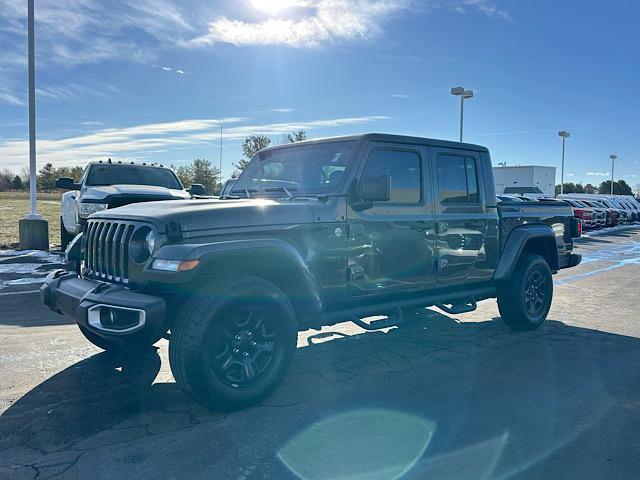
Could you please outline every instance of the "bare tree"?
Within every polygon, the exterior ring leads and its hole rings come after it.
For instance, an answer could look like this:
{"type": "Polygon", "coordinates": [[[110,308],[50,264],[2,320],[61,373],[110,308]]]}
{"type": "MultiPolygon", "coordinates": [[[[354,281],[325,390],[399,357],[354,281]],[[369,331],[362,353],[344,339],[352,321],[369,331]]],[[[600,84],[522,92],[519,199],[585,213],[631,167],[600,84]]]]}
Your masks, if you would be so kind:
{"type": "Polygon", "coordinates": [[[286,133],[282,136],[282,143],[284,144],[289,143],[293,143],[305,140],[307,139],[307,135],[305,130],[300,129],[300,130],[290,132],[286,133]]]}
{"type": "Polygon", "coordinates": [[[271,143],[271,140],[267,137],[263,135],[253,135],[248,137],[243,141],[242,146],[243,158],[235,164],[234,162],[234,167],[241,172],[247,167],[251,159],[261,150],[268,147],[271,143]]]}

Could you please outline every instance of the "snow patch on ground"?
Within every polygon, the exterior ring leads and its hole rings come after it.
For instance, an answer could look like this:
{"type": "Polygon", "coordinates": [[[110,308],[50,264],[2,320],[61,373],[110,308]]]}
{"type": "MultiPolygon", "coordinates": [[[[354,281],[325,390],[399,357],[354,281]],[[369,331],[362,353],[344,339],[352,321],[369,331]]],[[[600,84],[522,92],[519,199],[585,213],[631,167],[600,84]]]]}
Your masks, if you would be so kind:
{"type": "Polygon", "coordinates": [[[595,231],[591,231],[588,233],[584,233],[581,238],[586,238],[613,233],[613,232],[631,229],[635,227],[634,225],[622,225],[614,227],[606,228],[599,230],[595,231]]]}
{"type": "Polygon", "coordinates": [[[60,254],[34,250],[0,250],[0,290],[4,290],[12,286],[27,285],[37,285],[43,283],[49,270],[55,268],[56,266],[64,263],[64,255],[60,254]],[[17,275],[26,275],[22,278],[2,280],[2,274],[14,276],[17,275]]]}
{"type": "Polygon", "coordinates": [[[2,257],[16,257],[23,256],[31,258],[35,258],[42,261],[42,263],[60,263],[64,258],[64,254],[60,253],[54,253],[42,251],[34,250],[0,250],[0,262],[2,259],[2,257]]]}
{"type": "Polygon", "coordinates": [[[38,277],[22,278],[8,281],[0,282],[0,285],[4,286],[17,285],[34,284],[36,283],[40,284],[44,282],[46,276],[42,277],[38,277]]]}
{"type": "Polygon", "coordinates": [[[44,264],[38,263],[24,263],[4,264],[0,263],[0,274],[4,273],[19,274],[33,274],[40,273],[39,270],[44,264]]]}

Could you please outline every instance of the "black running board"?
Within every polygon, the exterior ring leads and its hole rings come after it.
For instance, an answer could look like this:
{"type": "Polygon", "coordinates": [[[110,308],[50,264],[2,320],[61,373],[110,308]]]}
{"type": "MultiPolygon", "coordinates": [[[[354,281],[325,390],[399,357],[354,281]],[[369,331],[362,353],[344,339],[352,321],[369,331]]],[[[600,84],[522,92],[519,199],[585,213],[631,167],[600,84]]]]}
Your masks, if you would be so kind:
{"type": "Polygon", "coordinates": [[[403,316],[402,309],[397,306],[394,310],[393,315],[381,320],[375,320],[370,322],[366,322],[359,318],[355,316],[351,318],[351,322],[364,329],[368,331],[373,331],[385,328],[388,328],[398,326],[403,320],[403,316]]]}
{"type": "Polygon", "coordinates": [[[462,300],[461,299],[461,303],[453,303],[449,304],[437,303],[434,306],[448,314],[452,315],[466,313],[474,311],[477,309],[477,303],[474,297],[469,297],[469,298],[462,300]]]}

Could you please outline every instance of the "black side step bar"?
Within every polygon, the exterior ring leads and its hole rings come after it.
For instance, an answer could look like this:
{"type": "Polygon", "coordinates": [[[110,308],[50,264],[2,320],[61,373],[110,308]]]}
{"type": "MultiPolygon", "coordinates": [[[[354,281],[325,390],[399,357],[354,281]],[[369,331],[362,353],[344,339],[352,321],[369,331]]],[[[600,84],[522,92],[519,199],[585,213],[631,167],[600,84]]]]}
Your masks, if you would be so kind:
{"type": "Polygon", "coordinates": [[[471,312],[477,309],[477,303],[474,297],[472,296],[468,298],[463,300],[461,298],[461,303],[453,303],[449,304],[437,303],[434,305],[439,309],[443,311],[448,314],[459,314],[471,312]]]}
{"type": "Polygon", "coordinates": [[[393,312],[393,315],[381,320],[375,320],[367,323],[360,318],[356,316],[351,318],[351,322],[366,330],[371,331],[397,326],[403,321],[403,315],[401,307],[396,307],[393,312]]]}

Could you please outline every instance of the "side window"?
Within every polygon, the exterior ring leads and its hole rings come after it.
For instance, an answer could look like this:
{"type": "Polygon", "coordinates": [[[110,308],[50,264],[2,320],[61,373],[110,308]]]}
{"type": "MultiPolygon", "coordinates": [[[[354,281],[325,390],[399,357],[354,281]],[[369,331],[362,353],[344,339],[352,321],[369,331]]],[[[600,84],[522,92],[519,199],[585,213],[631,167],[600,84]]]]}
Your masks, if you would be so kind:
{"type": "Polygon", "coordinates": [[[376,149],[371,152],[368,159],[363,173],[363,177],[373,177],[385,175],[389,175],[391,179],[391,190],[389,203],[412,204],[420,202],[421,196],[421,164],[420,157],[416,152],[408,151],[385,149],[376,149]]]}
{"type": "Polygon", "coordinates": [[[437,156],[436,163],[439,192],[439,199],[441,204],[476,204],[480,202],[479,194],[477,170],[474,158],[452,155],[442,154],[437,156]]]}
{"type": "Polygon", "coordinates": [[[466,172],[467,185],[468,199],[468,203],[472,204],[476,204],[480,202],[478,187],[478,181],[475,162],[473,158],[467,157],[465,158],[466,172]]]}

